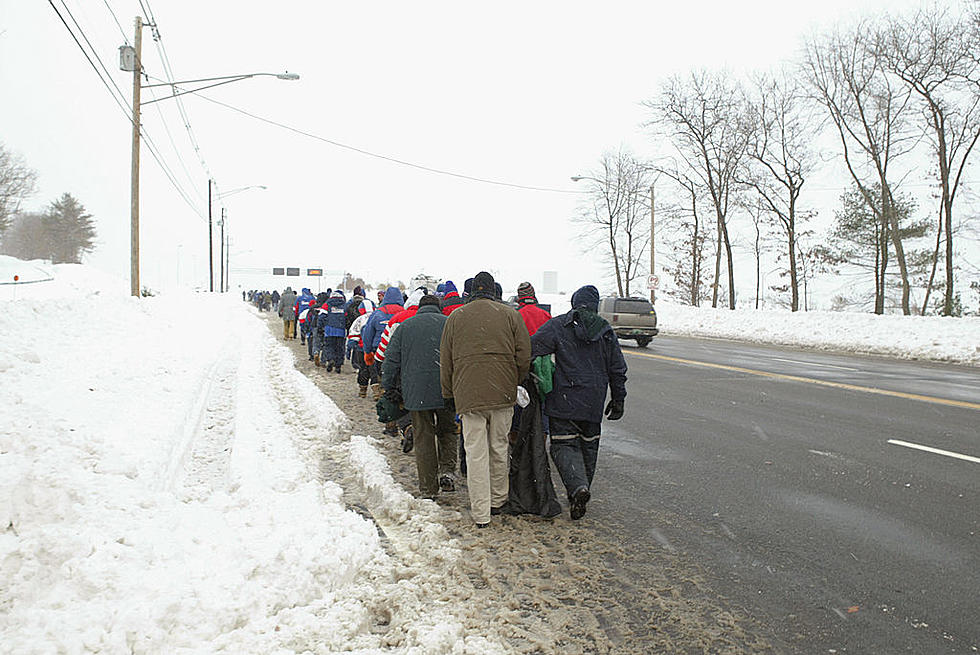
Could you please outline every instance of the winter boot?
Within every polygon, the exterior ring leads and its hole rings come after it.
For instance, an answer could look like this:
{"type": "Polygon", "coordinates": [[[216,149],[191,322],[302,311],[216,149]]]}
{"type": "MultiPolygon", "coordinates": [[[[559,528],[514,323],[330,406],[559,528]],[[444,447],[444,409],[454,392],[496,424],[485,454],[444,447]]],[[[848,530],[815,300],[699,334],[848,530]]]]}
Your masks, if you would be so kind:
{"type": "Polygon", "coordinates": [[[372,393],[373,391],[374,400],[376,401],[380,399],[382,394],[382,389],[380,384],[376,383],[371,385],[372,393]]]}
{"type": "Polygon", "coordinates": [[[385,426],[383,433],[390,436],[398,436],[398,428],[396,422],[388,422],[385,426]]]}
{"type": "Polygon", "coordinates": [[[448,474],[444,474],[439,477],[439,485],[441,490],[445,492],[451,492],[455,491],[455,485],[454,480],[452,476],[448,474]]]}
{"type": "Polygon", "coordinates": [[[326,368],[326,372],[331,372],[333,369],[334,363],[335,362],[332,361],[328,362],[326,368]]]}
{"type": "Polygon", "coordinates": [[[366,398],[367,392],[368,387],[365,385],[361,385],[359,388],[358,397],[362,398],[366,398]]]}
{"type": "Polygon", "coordinates": [[[401,445],[403,453],[407,453],[411,452],[414,446],[414,427],[410,425],[404,429],[401,445]]]}
{"type": "Polygon", "coordinates": [[[581,487],[573,493],[570,502],[570,515],[572,520],[577,520],[583,517],[586,512],[586,506],[590,498],[590,490],[586,487],[581,487]]]}
{"type": "Polygon", "coordinates": [[[314,353],[314,360],[315,366],[320,366],[320,354],[321,353],[318,352],[314,353]]]}
{"type": "Polygon", "coordinates": [[[339,373],[343,372],[341,370],[342,365],[341,364],[337,364],[335,367],[335,372],[339,374],[339,373]]]}

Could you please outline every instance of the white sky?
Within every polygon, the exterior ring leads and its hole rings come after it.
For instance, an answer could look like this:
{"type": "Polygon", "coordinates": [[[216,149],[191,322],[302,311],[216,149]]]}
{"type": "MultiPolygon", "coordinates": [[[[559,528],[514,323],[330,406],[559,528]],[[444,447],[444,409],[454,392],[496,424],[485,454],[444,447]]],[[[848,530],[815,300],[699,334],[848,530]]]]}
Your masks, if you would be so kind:
{"type": "MultiPolygon", "coordinates": [[[[625,145],[640,155],[653,155],[641,101],[653,98],[663,77],[699,66],[743,71],[767,68],[795,55],[805,33],[863,13],[919,6],[902,0],[827,0],[817,3],[775,1],[662,3],[645,2],[352,3],[152,0],[151,4],[177,79],[288,69],[303,75],[295,83],[256,77],[207,92],[216,99],[327,138],[424,165],[517,184],[576,190],[569,176],[591,169],[604,151],[625,145]]],[[[203,156],[223,192],[247,185],[267,185],[225,198],[233,247],[232,268],[286,266],[348,270],[369,280],[407,279],[419,271],[461,281],[482,269],[492,270],[508,289],[524,278],[541,285],[541,270],[557,270],[564,290],[605,280],[599,258],[571,239],[578,195],[518,190],[445,177],[373,159],[267,125],[189,95],[184,102],[203,156]]],[[[77,196],[97,220],[100,247],[88,262],[128,277],[130,127],[48,3],[0,0],[0,139],[40,173],[40,190],[26,205],[39,208],[66,190],[77,196]]],[[[144,147],[141,186],[143,283],[156,288],[207,283],[207,223],[183,203],[144,147]]],[[[200,212],[206,216],[207,176],[192,149],[173,100],[143,107],[145,127],[200,212]],[[157,107],[161,110],[184,164],[174,151],[157,107]]],[[[118,70],[117,49],[124,38],[102,0],[64,0],[128,98],[132,75],[118,70]]],[[[131,41],[137,0],[108,0],[131,41]]],[[[144,30],[144,65],[150,76],[165,76],[149,29],[144,30]]],[[[70,22],[61,0],[53,1],[70,22]]]]}

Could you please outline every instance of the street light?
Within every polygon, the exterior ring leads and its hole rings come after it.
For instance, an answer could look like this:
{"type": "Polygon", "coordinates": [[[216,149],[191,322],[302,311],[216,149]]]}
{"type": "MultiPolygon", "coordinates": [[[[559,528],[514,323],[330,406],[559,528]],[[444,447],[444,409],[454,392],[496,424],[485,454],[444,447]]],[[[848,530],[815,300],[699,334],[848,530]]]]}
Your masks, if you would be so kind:
{"type": "MultiPolygon", "coordinates": [[[[219,223],[221,230],[221,247],[220,262],[221,268],[219,289],[221,293],[227,292],[226,281],[226,277],[230,275],[230,269],[228,265],[228,259],[230,256],[230,248],[226,249],[225,229],[226,219],[226,209],[222,207],[219,223]]],[[[241,187],[222,193],[217,194],[218,199],[224,198],[251,189],[259,189],[266,190],[268,187],[264,185],[248,185],[250,186],[241,187]]],[[[213,292],[213,240],[209,224],[209,259],[211,262],[210,274],[212,289],[213,292]]],[[[213,182],[209,180],[209,189],[213,182]]]]}
{"type": "MultiPolygon", "coordinates": [[[[142,17],[135,17],[135,31],[133,46],[125,45],[120,47],[120,69],[133,72],[133,97],[132,120],[133,125],[131,175],[131,292],[133,296],[140,296],[139,233],[139,166],[140,144],[140,110],[141,104],[148,104],[213,87],[258,76],[268,76],[283,80],[298,80],[300,75],[293,73],[251,73],[147,85],[141,85],[142,61],[142,17]],[[141,89],[170,85],[173,92],[170,96],[155,99],[141,103],[141,89]],[[177,84],[195,84],[202,82],[214,82],[178,92],[177,84]]],[[[211,237],[211,180],[209,179],[208,219],[209,223],[209,245],[211,237]]],[[[213,255],[210,289],[213,292],[213,255]]]]}
{"type": "MultiPolygon", "coordinates": [[[[655,180],[650,186],[650,219],[651,223],[650,246],[650,275],[655,276],[655,201],[655,180]]],[[[571,181],[576,182],[587,179],[595,182],[603,186],[604,182],[590,176],[577,176],[571,176],[571,181]]],[[[650,298],[651,304],[655,303],[656,296],[654,288],[650,288],[650,298]]]]}

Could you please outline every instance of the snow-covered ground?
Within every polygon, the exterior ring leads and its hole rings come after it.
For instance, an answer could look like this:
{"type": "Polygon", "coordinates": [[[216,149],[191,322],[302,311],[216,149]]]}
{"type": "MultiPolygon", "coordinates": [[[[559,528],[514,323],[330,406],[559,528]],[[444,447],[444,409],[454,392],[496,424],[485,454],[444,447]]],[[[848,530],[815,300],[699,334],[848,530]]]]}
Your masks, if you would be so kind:
{"type": "MultiPolygon", "coordinates": [[[[0,652],[372,652],[396,648],[404,652],[498,652],[505,643],[491,628],[467,629],[460,617],[480,616],[481,607],[451,595],[453,565],[461,547],[447,534],[435,503],[416,500],[393,480],[386,461],[370,436],[347,436],[347,418],[295,365],[292,353],[271,335],[265,322],[237,297],[183,293],[144,299],[129,298],[127,283],[77,265],[45,266],[0,257],[0,282],[17,271],[30,271],[31,283],[0,288],[0,652]],[[326,461],[358,482],[374,520],[353,511],[338,478],[325,474],[326,461]]],[[[980,364],[980,320],[838,314],[702,310],[657,303],[664,334],[698,334],[980,364]]],[[[568,309],[564,296],[551,299],[556,313],[568,309]]]]}
{"type": "Polygon", "coordinates": [[[127,284],[108,280],[84,266],[51,266],[56,281],[20,287],[18,299],[0,301],[0,619],[0,653],[161,652],[244,653],[373,651],[399,646],[406,652],[496,652],[501,649],[483,634],[467,634],[439,595],[448,584],[446,571],[458,553],[436,516],[432,501],[417,501],[393,480],[385,459],[365,436],[341,440],[347,418],[294,365],[293,354],[273,338],[263,320],[233,298],[191,294],[138,300],[127,297],[127,284]],[[401,529],[402,543],[384,545],[374,522],[346,508],[341,487],[321,475],[327,456],[347,467],[401,529]]]}

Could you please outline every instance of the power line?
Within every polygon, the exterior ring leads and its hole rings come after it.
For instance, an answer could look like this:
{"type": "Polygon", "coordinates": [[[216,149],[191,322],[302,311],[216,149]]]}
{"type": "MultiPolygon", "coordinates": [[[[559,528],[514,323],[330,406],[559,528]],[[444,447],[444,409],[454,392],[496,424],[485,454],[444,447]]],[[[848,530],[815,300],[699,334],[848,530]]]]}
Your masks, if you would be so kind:
{"type": "MultiPolygon", "coordinates": [[[[83,38],[92,50],[92,52],[109,78],[108,82],[78,38],[52,0],[48,0],[50,5],[110,95],[119,107],[129,123],[133,125],[133,118],[129,109],[125,103],[125,97],[112,79],[91,43],[63,0],[62,4],[81,34],[83,38]]],[[[164,162],[154,143],[142,125],[140,131],[147,142],[147,147],[154,159],[161,168],[183,200],[199,217],[203,218],[201,212],[194,206],[176,180],[168,166],[164,162]]]]}
{"type": "MultiPolygon", "coordinates": [[[[158,24],[149,1],[140,0],[140,4],[150,21],[155,46],[163,68],[167,83],[172,85],[171,89],[180,115],[192,147],[204,172],[208,179],[213,181],[214,177],[204,157],[192,127],[181,96],[177,96],[173,84],[176,77],[159,30],[158,24]]],[[[185,172],[190,180],[190,175],[185,166],[185,172]]],[[[203,201],[203,196],[198,195],[203,201]]]]}
{"type": "Polygon", "coordinates": [[[580,195],[588,192],[582,191],[525,185],[478,177],[423,165],[381,154],[376,153],[340,142],[267,118],[255,114],[245,110],[217,100],[200,93],[193,93],[198,97],[254,119],[309,138],[324,142],[337,147],[359,153],[363,155],[432,173],[488,184],[526,190],[580,195]]]}
{"type": "Polygon", "coordinates": [[[109,6],[108,0],[103,0],[106,7],[112,17],[120,32],[123,38],[126,45],[130,45],[127,35],[114,11],[110,5],[109,6]]]}

